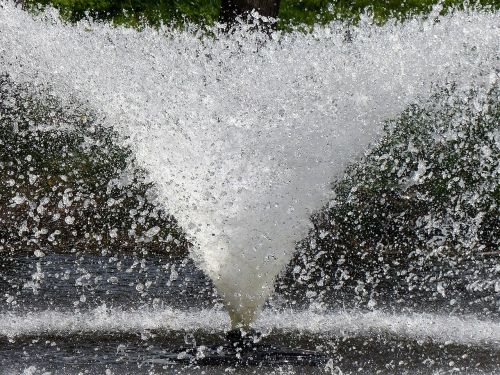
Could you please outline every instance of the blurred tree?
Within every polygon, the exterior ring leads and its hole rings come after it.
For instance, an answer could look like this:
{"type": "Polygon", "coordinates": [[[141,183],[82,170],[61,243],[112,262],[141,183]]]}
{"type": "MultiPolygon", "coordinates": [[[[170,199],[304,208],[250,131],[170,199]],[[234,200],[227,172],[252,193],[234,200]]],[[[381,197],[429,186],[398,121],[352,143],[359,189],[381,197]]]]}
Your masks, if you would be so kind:
{"type": "Polygon", "coordinates": [[[253,10],[257,11],[261,16],[266,17],[265,23],[275,28],[276,24],[275,19],[277,18],[280,6],[280,0],[222,0],[219,16],[219,22],[229,25],[233,25],[238,18],[245,19],[249,16],[253,10]],[[272,18],[272,20],[266,18],[272,18]]]}
{"type": "MultiPolygon", "coordinates": [[[[470,266],[477,264],[481,272],[497,274],[500,237],[500,187],[499,183],[500,159],[499,127],[500,109],[500,92],[497,85],[487,92],[474,89],[458,90],[454,83],[439,88],[427,101],[412,104],[396,118],[387,121],[382,139],[364,158],[349,167],[344,176],[333,184],[333,199],[312,217],[313,229],[305,239],[298,244],[298,250],[286,271],[277,282],[277,289],[289,297],[305,303],[322,292],[327,301],[341,301],[343,309],[348,303],[370,306],[370,301],[380,292],[391,297],[387,302],[392,307],[395,300],[407,301],[428,298],[430,289],[439,298],[434,277],[439,274],[448,279],[448,293],[456,293],[458,301],[463,290],[466,273],[474,272],[470,266]],[[353,299],[347,302],[346,296],[353,299]]],[[[484,296],[495,293],[493,281],[490,288],[480,289],[484,296]]],[[[458,306],[448,305],[449,299],[441,299],[451,310],[458,306]]],[[[469,308],[466,302],[461,308],[469,308]]]]}
{"type": "Polygon", "coordinates": [[[404,1],[386,0],[223,0],[143,0],[15,0],[26,8],[35,12],[49,5],[58,9],[63,19],[73,22],[86,18],[110,21],[114,24],[141,27],[145,25],[156,26],[162,23],[183,26],[187,22],[203,25],[210,25],[217,21],[232,25],[238,16],[243,18],[255,8],[261,16],[276,18],[279,13],[278,29],[293,30],[297,28],[306,31],[315,25],[324,24],[337,20],[341,20],[356,23],[362,14],[366,12],[371,15],[376,23],[383,23],[389,19],[396,19],[400,20],[417,15],[427,14],[438,4],[442,9],[441,13],[445,13],[451,9],[459,9],[472,7],[495,10],[500,8],[498,0],[479,0],[473,4],[459,0],[408,0],[404,1]]]}
{"type": "Polygon", "coordinates": [[[64,103],[44,89],[28,84],[18,84],[5,74],[0,75],[0,253],[31,253],[35,250],[65,252],[153,252],[171,257],[183,257],[187,255],[188,243],[176,222],[157,202],[154,186],[146,181],[146,172],[138,167],[129,148],[121,145],[117,134],[110,128],[98,122],[97,118],[79,102],[70,100],[64,103]]]}

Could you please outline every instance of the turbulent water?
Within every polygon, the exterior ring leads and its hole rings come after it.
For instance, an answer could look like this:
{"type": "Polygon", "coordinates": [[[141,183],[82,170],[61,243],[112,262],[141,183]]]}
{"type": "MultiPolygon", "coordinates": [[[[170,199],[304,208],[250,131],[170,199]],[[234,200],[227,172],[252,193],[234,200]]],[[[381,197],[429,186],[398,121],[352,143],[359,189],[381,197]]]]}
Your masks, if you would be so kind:
{"type": "MultiPolygon", "coordinates": [[[[372,25],[368,19],[348,30],[339,23],[317,28],[312,34],[297,33],[266,35],[241,30],[230,35],[194,31],[145,28],[140,31],[89,21],[70,26],[61,22],[53,10],[35,18],[6,1],[0,1],[0,72],[6,72],[14,81],[47,87],[63,101],[74,97],[120,133],[159,190],[161,203],[173,214],[194,245],[191,254],[196,263],[210,277],[224,301],[233,323],[251,324],[273,290],[273,281],[292,256],[296,243],[308,232],[310,215],[328,201],[331,181],[376,141],[385,120],[396,117],[410,104],[427,99],[438,85],[453,82],[458,96],[471,89],[484,93],[498,82],[498,13],[458,12],[445,16],[432,15],[426,20],[414,19],[402,24],[372,25]]],[[[293,333],[341,338],[389,336],[422,343],[425,356],[451,342],[459,348],[450,355],[456,359],[462,347],[486,347],[486,371],[493,371],[500,338],[498,322],[475,318],[412,313],[395,315],[379,312],[275,312],[266,310],[254,324],[264,331],[279,330],[281,338],[293,333]]],[[[230,325],[225,314],[194,301],[195,312],[187,312],[188,304],[179,308],[155,306],[145,310],[127,310],[126,305],[106,309],[106,289],[101,298],[103,305],[81,312],[47,306],[30,311],[28,299],[24,303],[25,312],[0,312],[0,336],[5,344],[25,337],[132,332],[198,330],[219,333],[230,325]]],[[[34,373],[40,368],[41,357],[33,353],[34,373]]],[[[353,346],[372,345],[360,338],[353,346]]],[[[5,364],[11,366],[19,359],[14,355],[5,364]]],[[[326,369],[334,374],[341,370],[332,365],[326,369]]],[[[78,297],[74,308],[86,300],[78,297]]],[[[453,364],[446,365],[446,371],[454,369],[453,364]]]]}
{"type": "MultiPolygon", "coordinates": [[[[275,330],[286,332],[300,332],[306,335],[318,335],[336,337],[383,335],[392,335],[406,339],[420,340],[424,342],[451,343],[462,345],[500,346],[500,323],[479,320],[473,317],[453,317],[442,315],[420,313],[406,314],[391,314],[379,312],[363,312],[347,310],[333,313],[317,313],[309,311],[295,312],[283,312],[267,311],[254,323],[257,329],[264,332],[275,330]]],[[[181,309],[164,308],[132,310],[127,311],[112,309],[102,306],[95,309],[77,314],[53,311],[46,311],[39,313],[26,313],[22,315],[9,313],[0,314],[0,335],[13,339],[24,336],[53,335],[124,333],[157,330],[222,332],[230,325],[226,314],[219,310],[188,311],[181,309]]]]}
{"type": "MultiPolygon", "coordinates": [[[[242,366],[235,362],[204,365],[197,363],[179,363],[172,358],[181,357],[186,348],[195,347],[202,361],[206,349],[225,344],[225,333],[230,326],[230,320],[218,301],[213,302],[213,290],[202,273],[190,263],[170,263],[152,256],[140,266],[134,268],[134,257],[116,257],[61,255],[48,255],[42,259],[34,257],[18,257],[0,276],[0,287],[7,299],[0,307],[0,374],[59,374],[96,373],[155,374],[159,373],[186,374],[219,374],[225,371],[241,374],[370,374],[381,373],[434,374],[463,373],[494,374],[498,371],[500,350],[500,321],[479,317],[481,307],[473,314],[451,315],[445,311],[437,312],[366,311],[355,309],[336,309],[328,307],[308,309],[267,306],[253,326],[263,333],[261,344],[313,350],[324,355],[325,361],[313,366],[273,359],[256,366],[242,366]],[[43,278],[32,277],[36,274],[43,274],[43,278]]],[[[469,291],[461,296],[473,306],[481,296],[469,291]]],[[[424,308],[433,294],[429,291],[421,303],[424,308]]],[[[475,283],[487,281],[479,277],[475,283]]]]}
{"type": "Polygon", "coordinates": [[[385,119],[396,116],[410,103],[429,95],[433,84],[453,80],[459,87],[492,83],[496,78],[498,22],[496,14],[460,13],[438,19],[379,27],[364,23],[352,30],[347,42],[345,30],[335,25],[319,28],[312,34],[275,35],[270,41],[262,34],[237,33],[233,35],[204,36],[194,32],[145,29],[141,32],[97,23],[84,23],[74,26],[63,25],[51,14],[37,20],[8,3],[1,4],[1,68],[18,81],[28,81],[48,85],[62,98],[72,95],[88,104],[133,143],[137,157],[161,190],[163,202],[194,242],[193,256],[214,281],[230,309],[234,320],[249,323],[271,291],[274,278],[290,259],[296,242],[306,233],[311,213],[326,202],[332,179],[373,141],[385,119]]]}

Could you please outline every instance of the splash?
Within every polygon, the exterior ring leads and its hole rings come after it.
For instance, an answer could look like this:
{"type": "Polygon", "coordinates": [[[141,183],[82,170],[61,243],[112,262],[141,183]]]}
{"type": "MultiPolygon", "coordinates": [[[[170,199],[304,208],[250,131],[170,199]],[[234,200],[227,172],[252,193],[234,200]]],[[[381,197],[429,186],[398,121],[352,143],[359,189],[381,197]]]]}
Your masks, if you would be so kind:
{"type": "Polygon", "coordinates": [[[296,244],[309,230],[309,216],[329,200],[329,183],[377,138],[384,120],[396,116],[409,104],[429,96],[435,84],[452,81],[459,87],[485,85],[497,80],[498,15],[475,12],[456,12],[451,15],[382,26],[372,26],[368,19],[349,31],[350,41],[346,40],[346,29],[338,24],[319,27],[311,34],[276,34],[268,41],[264,35],[242,31],[229,36],[215,32],[215,37],[200,32],[149,28],[139,31],[97,23],[63,24],[52,9],[36,19],[3,0],[0,4],[0,69],[19,82],[27,81],[49,87],[61,98],[72,96],[89,106],[108,124],[112,125],[134,149],[137,159],[147,170],[159,189],[161,201],[176,218],[193,242],[192,256],[211,278],[225,300],[233,325],[250,325],[273,289],[273,280],[291,257],[296,244]]]}
{"type": "MultiPolygon", "coordinates": [[[[315,313],[311,311],[281,312],[266,310],[265,314],[257,319],[254,325],[263,332],[269,332],[274,329],[284,333],[297,332],[322,335],[324,337],[347,337],[352,336],[365,337],[387,335],[428,342],[499,347],[500,342],[500,322],[490,320],[482,320],[469,316],[454,316],[423,313],[403,314],[392,314],[379,311],[370,312],[346,311],[315,313]]],[[[182,331],[195,331],[213,333],[222,333],[228,328],[229,322],[226,315],[221,310],[211,310],[187,311],[168,308],[162,309],[119,310],[101,307],[82,313],[55,311],[30,312],[25,314],[6,313],[0,314],[0,337],[13,338],[46,335],[73,335],[106,333],[111,334],[143,332],[153,330],[182,331]]]]}

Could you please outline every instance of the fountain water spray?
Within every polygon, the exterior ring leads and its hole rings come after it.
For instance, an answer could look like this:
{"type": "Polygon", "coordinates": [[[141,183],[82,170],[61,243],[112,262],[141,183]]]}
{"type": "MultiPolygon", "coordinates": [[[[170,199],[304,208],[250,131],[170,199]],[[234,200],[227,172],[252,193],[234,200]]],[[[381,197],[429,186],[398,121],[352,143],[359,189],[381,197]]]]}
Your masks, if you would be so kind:
{"type": "Polygon", "coordinates": [[[200,32],[149,28],[139,31],[97,23],[82,22],[73,26],[62,23],[53,9],[34,19],[8,1],[0,3],[0,69],[19,82],[27,81],[45,85],[62,98],[75,96],[121,133],[125,142],[132,146],[140,164],[148,170],[151,179],[158,187],[161,201],[176,218],[193,243],[192,257],[211,278],[225,302],[233,327],[249,327],[273,289],[274,279],[291,258],[296,244],[308,231],[310,215],[328,201],[331,181],[375,140],[384,120],[398,115],[408,104],[429,96],[434,84],[450,80],[461,86],[496,80],[498,33],[498,14],[459,12],[438,19],[413,20],[406,23],[375,26],[367,19],[351,30],[352,41],[345,41],[345,28],[338,23],[316,28],[312,34],[275,34],[264,44],[262,34],[241,32],[211,36],[200,32]]]}

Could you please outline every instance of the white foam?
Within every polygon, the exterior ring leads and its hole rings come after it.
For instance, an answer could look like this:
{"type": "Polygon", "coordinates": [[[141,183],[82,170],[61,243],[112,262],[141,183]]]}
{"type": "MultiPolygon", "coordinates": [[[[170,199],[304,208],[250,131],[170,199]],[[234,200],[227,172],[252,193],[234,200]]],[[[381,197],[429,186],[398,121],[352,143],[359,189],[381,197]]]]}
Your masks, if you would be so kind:
{"type": "Polygon", "coordinates": [[[396,116],[410,103],[429,95],[433,84],[454,81],[459,89],[479,85],[488,77],[497,78],[499,28],[498,13],[459,12],[439,19],[417,20],[380,27],[364,23],[354,30],[352,43],[345,43],[345,32],[339,24],[320,27],[312,34],[295,33],[275,36],[273,40],[262,43],[262,35],[245,33],[213,38],[190,32],[146,29],[139,31],[97,23],[65,25],[49,14],[37,21],[8,2],[0,0],[0,70],[6,71],[17,81],[28,81],[51,85],[58,96],[76,95],[131,141],[139,163],[147,169],[160,190],[162,200],[194,242],[193,256],[210,276],[225,299],[234,320],[249,323],[272,290],[274,278],[291,257],[297,240],[302,239],[310,225],[309,216],[328,200],[329,183],[376,138],[385,119],[396,116]]]}
{"type": "MultiPolygon", "coordinates": [[[[390,314],[378,311],[369,312],[345,311],[318,313],[307,311],[296,311],[278,312],[266,310],[255,323],[255,329],[265,332],[275,329],[285,332],[296,332],[317,335],[322,337],[375,336],[386,334],[413,340],[474,345],[500,345],[500,321],[482,320],[469,316],[455,316],[418,313],[408,314],[390,314]]],[[[88,312],[64,312],[52,311],[32,312],[24,314],[6,313],[0,314],[0,335],[13,339],[22,336],[57,335],[73,335],[95,333],[133,333],[149,330],[193,331],[197,330],[220,333],[230,328],[228,314],[219,310],[208,310],[190,311],[167,308],[161,309],[127,310],[108,309],[100,307],[88,312]]]]}
{"type": "Polygon", "coordinates": [[[298,313],[294,312],[273,315],[266,318],[263,313],[263,320],[258,320],[257,325],[262,324],[262,328],[269,326],[287,330],[296,330],[318,334],[330,334],[336,336],[349,336],[354,335],[365,336],[387,334],[409,339],[440,342],[451,342],[463,344],[474,344],[485,343],[500,346],[500,321],[482,320],[469,316],[440,315],[424,313],[400,314],[390,314],[378,311],[369,312],[347,311],[341,311],[333,313],[314,313],[306,311],[298,313]]]}
{"type": "Polygon", "coordinates": [[[177,330],[212,330],[222,331],[229,323],[228,317],[224,312],[211,310],[191,312],[172,309],[152,310],[131,310],[127,311],[114,309],[110,310],[102,306],[88,312],[82,313],[51,311],[36,312],[19,315],[12,313],[5,313],[0,315],[0,335],[11,337],[26,335],[61,334],[70,334],[100,332],[118,333],[123,332],[133,332],[156,329],[177,330]]]}

